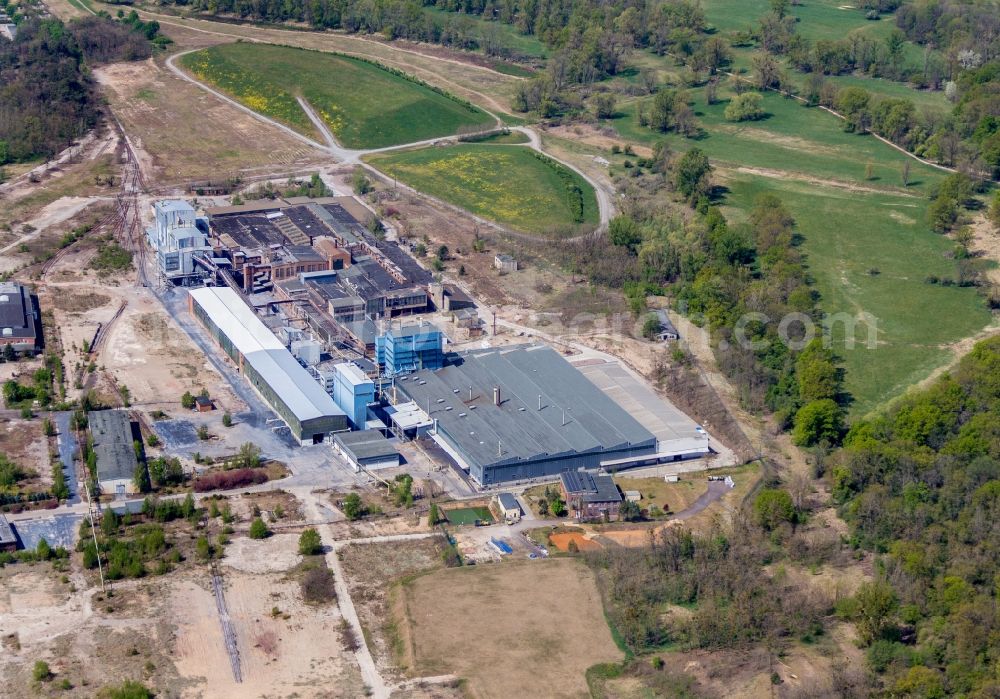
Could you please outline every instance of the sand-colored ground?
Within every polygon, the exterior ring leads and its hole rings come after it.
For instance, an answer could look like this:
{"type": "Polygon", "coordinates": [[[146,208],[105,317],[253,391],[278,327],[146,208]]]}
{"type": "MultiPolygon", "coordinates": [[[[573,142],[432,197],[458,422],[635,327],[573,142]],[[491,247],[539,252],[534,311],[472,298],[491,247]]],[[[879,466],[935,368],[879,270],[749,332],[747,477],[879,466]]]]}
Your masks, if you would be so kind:
{"type": "Polygon", "coordinates": [[[40,418],[28,421],[19,419],[0,418],[0,453],[24,470],[35,472],[37,482],[44,486],[52,483],[49,465],[48,440],[43,434],[40,418]]]}
{"type": "Polygon", "coordinates": [[[285,571],[297,565],[303,558],[297,552],[298,533],[283,533],[274,535],[262,540],[256,540],[244,537],[236,537],[226,548],[226,553],[223,563],[239,571],[254,573],[268,573],[285,571]]]}
{"type": "Polygon", "coordinates": [[[209,391],[219,411],[237,412],[245,407],[233,393],[229,385],[150,293],[143,289],[128,289],[123,291],[123,299],[128,301],[127,307],[108,333],[106,342],[102,345],[101,362],[118,383],[127,385],[136,404],[170,402],[178,402],[186,389],[196,393],[202,386],[209,391]]]}
{"type": "Polygon", "coordinates": [[[122,122],[139,157],[143,171],[151,182],[176,185],[209,178],[216,180],[248,174],[298,170],[318,161],[321,154],[287,134],[266,124],[174,75],[159,62],[151,59],[145,62],[116,64],[99,68],[95,74],[110,102],[113,113],[122,122]]]}
{"type": "Polygon", "coordinates": [[[170,587],[168,606],[176,616],[177,626],[173,657],[181,677],[197,681],[197,686],[184,692],[181,696],[242,699],[250,697],[299,696],[322,697],[356,697],[363,694],[360,677],[351,657],[341,647],[338,629],[341,618],[335,606],[320,608],[307,606],[301,601],[298,585],[281,574],[239,574],[227,565],[224,570],[226,600],[236,633],[243,676],[243,684],[235,683],[224,643],[214,597],[208,585],[208,578],[178,581],[170,587]],[[271,614],[276,606],[281,614],[271,614]]]}
{"type": "Polygon", "coordinates": [[[446,569],[416,578],[402,588],[400,635],[417,673],[425,675],[453,673],[467,679],[469,694],[482,698],[517,696],[589,697],[584,672],[593,664],[620,660],[622,655],[611,638],[592,573],[577,559],[554,559],[446,569]]]}

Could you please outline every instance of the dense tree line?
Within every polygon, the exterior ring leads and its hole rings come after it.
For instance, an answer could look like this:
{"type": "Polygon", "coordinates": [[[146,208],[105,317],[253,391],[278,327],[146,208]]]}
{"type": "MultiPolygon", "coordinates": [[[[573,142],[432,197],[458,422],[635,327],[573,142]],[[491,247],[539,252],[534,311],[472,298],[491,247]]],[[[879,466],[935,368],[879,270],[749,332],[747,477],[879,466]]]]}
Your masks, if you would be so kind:
{"type": "Polygon", "coordinates": [[[756,200],[745,223],[730,224],[712,200],[711,168],[707,156],[697,147],[682,155],[671,154],[661,142],[651,159],[640,159],[639,166],[654,171],[626,183],[621,214],[611,221],[606,239],[584,241],[560,249],[565,264],[577,273],[586,274],[593,282],[623,289],[633,302],[633,312],[642,313],[647,293],[666,293],[674,297],[677,308],[709,332],[720,368],[739,388],[742,401],[750,410],[774,412],[783,428],[795,426],[795,439],[805,445],[839,441],[845,397],[837,357],[817,339],[810,343],[804,336],[806,323],[818,322],[817,295],[810,285],[792,215],[777,197],[766,193],[756,200]],[[672,190],[673,195],[694,207],[685,216],[663,206],[662,190],[672,190]]]}
{"type": "Polygon", "coordinates": [[[872,668],[883,675],[886,688],[897,696],[996,696],[1000,689],[995,670],[1000,659],[1000,617],[997,613],[997,586],[1000,574],[1000,338],[981,341],[950,375],[902,402],[887,414],[853,425],[829,475],[842,514],[851,525],[853,545],[880,553],[879,578],[847,612],[858,622],[872,668]]]}
{"type": "Polygon", "coordinates": [[[151,53],[150,35],[155,36],[159,27],[140,22],[136,14],[117,22],[107,17],[92,17],[65,24],[56,19],[29,19],[21,22],[14,42],[0,41],[0,166],[4,163],[51,157],[94,127],[100,118],[100,104],[87,67],[113,61],[144,59],[151,53]]]}
{"type": "Polygon", "coordinates": [[[21,24],[14,42],[0,42],[0,163],[52,156],[95,126],[99,117],[98,105],[92,83],[84,70],[82,53],[76,39],[59,20],[33,20],[21,24]]]}

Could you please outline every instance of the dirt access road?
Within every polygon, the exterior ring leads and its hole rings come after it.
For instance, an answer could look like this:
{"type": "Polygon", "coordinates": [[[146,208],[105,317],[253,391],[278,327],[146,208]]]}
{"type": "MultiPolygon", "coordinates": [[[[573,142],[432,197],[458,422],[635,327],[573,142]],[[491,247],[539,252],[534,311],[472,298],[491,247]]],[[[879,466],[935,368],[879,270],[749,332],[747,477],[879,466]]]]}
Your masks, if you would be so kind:
{"type": "MultiPolygon", "coordinates": [[[[234,107],[318,150],[326,152],[342,164],[351,165],[360,164],[365,156],[432,145],[450,140],[446,137],[431,138],[399,145],[370,149],[349,149],[341,146],[323,121],[303,97],[297,97],[299,104],[323,136],[326,143],[320,143],[279,122],[251,109],[195,78],[176,65],[176,59],[200,49],[190,49],[171,55],[166,61],[167,68],[178,77],[198,87],[234,107]]],[[[544,151],[539,135],[532,128],[517,126],[510,129],[525,134],[529,140],[524,146],[544,154],[582,177],[593,187],[598,205],[600,222],[599,230],[605,229],[614,214],[613,193],[579,168],[544,151]]],[[[499,116],[489,109],[479,105],[495,119],[495,124],[484,132],[502,127],[503,123],[499,116]]],[[[496,224],[474,216],[478,220],[488,224],[496,224]]],[[[423,196],[428,196],[416,190],[412,190],[423,196]]],[[[370,165],[364,164],[366,168],[373,169],[370,165]]]]}

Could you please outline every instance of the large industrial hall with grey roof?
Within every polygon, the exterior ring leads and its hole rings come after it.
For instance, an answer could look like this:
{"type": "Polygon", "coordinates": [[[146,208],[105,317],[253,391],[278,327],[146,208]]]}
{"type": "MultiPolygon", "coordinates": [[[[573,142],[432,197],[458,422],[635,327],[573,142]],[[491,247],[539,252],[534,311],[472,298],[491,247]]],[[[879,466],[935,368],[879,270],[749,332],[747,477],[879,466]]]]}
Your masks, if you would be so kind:
{"type": "Polygon", "coordinates": [[[396,380],[396,388],[434,421],[436,437],[477,482],[484,486],[556,475],[567,470],[598,468],[609,463],[633,465],[658,459],[658,438],[553,349],[539,345],[469,351],[455,356],[450,364],[438,370],[422,370],[396,380]]]}

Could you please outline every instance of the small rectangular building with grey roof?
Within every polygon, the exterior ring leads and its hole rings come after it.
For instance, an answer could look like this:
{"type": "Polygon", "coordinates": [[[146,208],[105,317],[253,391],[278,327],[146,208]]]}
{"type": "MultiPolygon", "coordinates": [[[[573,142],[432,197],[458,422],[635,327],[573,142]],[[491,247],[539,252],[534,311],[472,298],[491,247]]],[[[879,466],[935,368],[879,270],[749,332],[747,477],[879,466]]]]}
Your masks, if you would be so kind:
{"type": "Polygon", "coordinates": [[[93,450],[96,457],[97,480],[102,493],[123,496],[136,492],[134,477],[138,461],[136,456],[131,422],[128,413],[123,410],[106,410],[104,411],[91,411],[87,415],[93,450]]]}
{"type": "Polygon", "coordinates": [[[560,354],[547,346],[522,346],[472,351],[456,355],[449,364],[438,370],[423,370],[395,379],[395,389],[433,420],[438,441],[483,486],[555,476],[564,471],[599,467],[606,461],[637,463],[656,456],[657,438],[565,360],[560,354]]]}
{"type": "Polygon", "coordinates": [[[400,455],[391,442],[379,430],[364,430],[340,433],[334,436],[335,447],[349,462],[356,472],[374,470],[398,466],[400,461],[400,455]]]}

